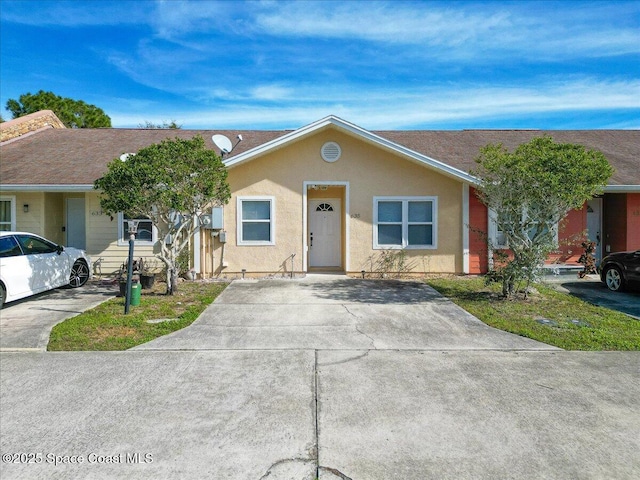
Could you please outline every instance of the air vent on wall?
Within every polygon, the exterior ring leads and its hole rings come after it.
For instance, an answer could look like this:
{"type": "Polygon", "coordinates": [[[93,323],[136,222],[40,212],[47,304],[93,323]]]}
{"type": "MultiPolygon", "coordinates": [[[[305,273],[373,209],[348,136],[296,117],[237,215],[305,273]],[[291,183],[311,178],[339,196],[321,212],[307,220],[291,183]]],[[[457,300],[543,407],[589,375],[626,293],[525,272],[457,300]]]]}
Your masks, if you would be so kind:
{"type": "Polygon", "coordinates": [[[337,143],[333,142],[327,142],[322,146],[321,151],[321,155],[323,159],[328,162],[335,162],[340,158],[341,154],[341,148],[337,143]]]}

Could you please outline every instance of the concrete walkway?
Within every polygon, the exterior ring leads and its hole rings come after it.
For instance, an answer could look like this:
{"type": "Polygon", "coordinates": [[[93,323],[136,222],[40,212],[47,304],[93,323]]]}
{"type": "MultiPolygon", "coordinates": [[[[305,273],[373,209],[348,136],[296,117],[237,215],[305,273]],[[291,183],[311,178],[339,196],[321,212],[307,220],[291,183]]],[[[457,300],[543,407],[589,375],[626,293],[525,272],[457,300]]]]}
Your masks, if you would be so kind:
{"type": "Polygon", "coordinates": [[[636,352],[566,352],[486,327],[424,286],[408,282],[375,282],[319,277],[296,281],[238,282],[231,285],[192,327],[126,352],[0,352],[0,474],[1,478],[182,479],[294,480],[531,479],[634,479],[640,477],[640,409],[640,355],[636,352]],[[35,464],[22,457],[19,453],[33,454],[35,464]]]}

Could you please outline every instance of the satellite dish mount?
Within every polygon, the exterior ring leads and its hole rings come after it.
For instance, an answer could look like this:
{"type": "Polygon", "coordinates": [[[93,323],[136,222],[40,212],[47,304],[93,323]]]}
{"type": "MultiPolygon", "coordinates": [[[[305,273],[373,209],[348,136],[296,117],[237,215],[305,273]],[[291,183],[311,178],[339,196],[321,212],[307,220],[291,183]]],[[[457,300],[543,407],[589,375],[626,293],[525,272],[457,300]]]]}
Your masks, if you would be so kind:
{"type": "Polygon", "coordinates": [[[219,148],[221,153],[221,157],[224,157],[225,154],[231,153],[234,148],[242,141],[242,135],[238,134],[237,137],[237,142],[233,146],[231,140],[227,137],[223,135],[219,134],[214,134],[212,138],[213,143],[219,148]]]}

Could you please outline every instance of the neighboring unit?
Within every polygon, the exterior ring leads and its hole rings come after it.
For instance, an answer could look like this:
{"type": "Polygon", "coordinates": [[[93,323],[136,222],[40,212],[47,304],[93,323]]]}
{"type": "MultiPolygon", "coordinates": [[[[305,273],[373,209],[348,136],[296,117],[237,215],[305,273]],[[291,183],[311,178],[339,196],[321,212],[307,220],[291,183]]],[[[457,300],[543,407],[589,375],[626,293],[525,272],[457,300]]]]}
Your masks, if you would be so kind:
{"type": "MultiPolygon", "coordinates": [[[[556,142],[581,144],[602,151],[616,170],[602,196],[586,203],[581,210],[573,211],[559,228],[560,247],[550,261],[562,265],[575,265],[582,252],[577,236],[584,231],[597,245],[598,259],[609,252],[640,249],[640,130],[551,131],[489,130],[439,131],[369,131],[332,115],[293,131],[237,131],[114,129],[48,129],[2,143],[0,202],[6,227],[39,233],[103,258],[103,272],[116,272],[127,255],[126,219],[120,214],[112,218],[102,212],[92,183],[106,172],[107,162],[167,138],[202,136],[209,147],[221,153],[211,139],[214,134],[243,139],[224,159],[232,194],[230,202],[206,222],[191,243],[191,264],[202,277],[248,274],[262,275],[325,270],[359,274],[377,269],[384,252],[404,252],[404,269],[417,273],[483,273],[489,269],[488,235],[494,245],[501,239],[487,211],[475,195],[476,180],[470,173],[482,145],[501,142],[509,149],[548,133],[556,142]]],[[[154,255],[160,240],[150,223],[141,218],[144,235],[136,240],[136,256],[154,255]]]]}

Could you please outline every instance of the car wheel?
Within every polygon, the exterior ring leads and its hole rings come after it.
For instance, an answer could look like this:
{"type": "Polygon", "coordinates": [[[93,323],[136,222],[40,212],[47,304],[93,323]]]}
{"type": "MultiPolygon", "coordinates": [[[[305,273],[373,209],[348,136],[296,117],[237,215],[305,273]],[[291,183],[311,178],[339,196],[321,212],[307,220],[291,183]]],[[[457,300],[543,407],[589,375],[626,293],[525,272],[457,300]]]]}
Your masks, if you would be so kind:
{"type": "Polygon", "coordinates": [[[0,285],[0,311],[3,307],[6,299],[6,291],[3,285],[0,285]]]}
{"type": "Polygon", "coordinates": [[[89,270],[87,264],[81,260],[77,260],[74,264],[71,270],[69,285],[73,288],[81,287],[88,281],[89,277],[89,270]]]}
{"type": "Polygon", "coordinates": [[[605,282],[608,288],[612,291],[619,291],[623,290],[624,284],[624,280],[620,271],[618,267],[613,266],[608,268],[605,274],[605,282]]]}

